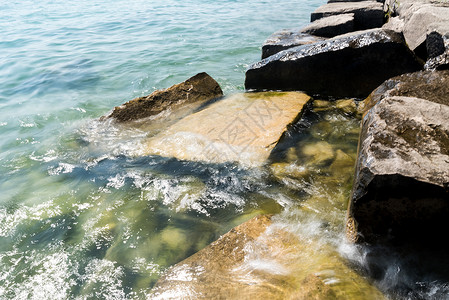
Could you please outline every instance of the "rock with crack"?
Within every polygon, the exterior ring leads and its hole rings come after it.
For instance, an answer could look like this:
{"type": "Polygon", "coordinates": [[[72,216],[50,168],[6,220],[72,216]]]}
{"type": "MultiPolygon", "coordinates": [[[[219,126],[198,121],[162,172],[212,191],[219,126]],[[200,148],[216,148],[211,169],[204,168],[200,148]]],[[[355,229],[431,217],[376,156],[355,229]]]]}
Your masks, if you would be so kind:
{"type": "Polygon", "coordinates": [[[273,149],[292,123],[299,119],[306,104],[311,98],[304,93],[296,92],[267,92],[265,93],[253,93],[237,94],[216,102],[202,110],[182,119],[148,141],[146,145],[145,155],[158,155],[185,160],[201,161],[215,163],[236,162],[250,166],[264,164],[273,149]]]}
{"type": "Polygon", "coordinates": [[[386,299],[383,295],[365,279],[349,268],[333,249],[316,241],[312,241],[299,237],[280,226],[273,223],[270,216],[260,215],[236,227],[205,248],[170,268],[161,277],[152,290],[151,299],[173,299],[181,297],[185,299],[322,299],[386,299]]]}
{"type": "Polygon", "coordinates": [[[113,112],[108,116],[103,118],[111,118],[119,122],[128,122],[158,115],[169,110],[174,110],[183,106],[188,106],[191,110],[199,107],[207,101],[223,96],[223,92],[217,82],[206,73],[202,72],[192,77],[181,83],[175,85],[167,89],[162,90],[158,90],[147,96],[136,98],[120,106],[114,108],[113,112]]]}
{"type": "Polygon", "coordinates": [[[348,211],[348,236],[354,241],[363,241],[371,243],[397,241],[438,241],[449,225],[449,195],[448,191],[449,175],[449,106],[417,98],[393,96],[384,99],[371,108],[363,118],[353,191],[348,211]]]}
{"type": "Polygon", "coordinates": [[[422,68],[422,64],[407,47],[401,34],[393,31],[378,29],[374,29],[345,35],[308,45],[291,48],[280,52],[250,66],[246,73],[245,85],[246,89],[263,90],[300,90],[313,95],[318,94],[324,96],[365,98],[374,89],[387,79],[400,74],[417,71],[422,68]]]}

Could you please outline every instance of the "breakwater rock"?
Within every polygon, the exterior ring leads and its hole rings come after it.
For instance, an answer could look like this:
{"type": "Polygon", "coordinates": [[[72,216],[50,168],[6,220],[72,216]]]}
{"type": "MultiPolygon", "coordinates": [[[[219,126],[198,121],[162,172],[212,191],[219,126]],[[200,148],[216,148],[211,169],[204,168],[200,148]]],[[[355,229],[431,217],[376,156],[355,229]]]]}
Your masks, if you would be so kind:
{"type": "Polygon", "coordinates": [[[372,92],[367,99],[362,102],[362,109],[365,113],[376,104],[383,100],[385,98],[393,96],[400,96],[420,98],[440,104],[449,105],[449,70],[437,71],[431,71],[427,70],[413,73],[404,74],[387,80],[372,92]]]}
{"type": "Polygon", "coordinates": [[[366,114],[363,120],[359,146],[358,160],[356,166],[356,174],[351,201],[348,212],[348,234],[351,240],[373,242],[409,239],[421,240],[431,236],[436,237],[441,233],[441,229],[449,227],[449,195],[448,191],[449,181],[449,127],[447,123],[449,116],[449,106],[417,98],[393,96],[385,98],[372,107],[366,114]]]}
{"type": "Polygon", "coordinates": [[[237,94],[218,101],[203,109],[182,119],[148,141],[144,155],[159,155],[169,157],[175,157],[181,160],[203,161],[216,163],[233,162],[239,162],[245,165],[261,165],[267,160],[271,152],[291,124],[299,119],[306,105],[311,98],[306,94],[298,92],[268,92],[264,93],[253,93],[237,94]]]}
{"type": "Polygon", "coordinates": [[[380,84],[387,79],[400,74],[421,70],[422,65],[406,45],[401,34],[390,30],[375,29],[341,36],[307,45],[291,48],[280,52],[250,66],[246,73],[245,85],[246,89],[265,90],[300,90],[310,94],[317,94],[336,97],[366,97],[380,84]]]}
{"type": "Polygon", "coordinates": [[[175,85],[167,89],[162,90],[158,90],[147,96],[136,98],[120,106],[114,108],[113,112],[105,118],[111,118],[119,122],[127,122],[150,117],[155,116],[170,109],[175,109],[183,106],[198,107],[205,102],[222,96],[223,93],[218,83],[206,73],[202,72],[192,77],[181,83],[175,85]]]}
{"type": "Polygon", "coordinates": [[[303,45],[312,44],[316,42],[325,40],[325,38],[314,36],[307,33],[297,31],[287,30],[282,30],[272,34],[264,43],[262,47],[262,60],[281,51],[291,48],[303,45]]]}
{"type": "Polygon", "coordinates": [[[346,14],[354,14],[354,30],[361,30],[381,27],[384,22],[384,12],[382,4],[378,2],[374,1],[360,1],[358,2],[339,2],[329,3],[325,5],[321,6],[317,9],[311,14],[311,21],[313,22],[322,18],[326,17],[339,15],[346,14]]]}
{"type": "Polygon", "coordinates": [[[355,31],[354,18],[354,13],[334,15],[318,19],[307,26],[301,30],[302,32],[317,36],[330,38],[347,33],[355,31]]]}
{"type": "Polygon", "coordinates": [[[398,27],[404,34],[405,39],[411,50],[415,51],[421,58],[427,61],[425,65],[427,69],[435,69],[448,68],[449,64],[449,4],[445,1],[413,0],[403,0],[399,1],[393,0],[387,0],[385,4],[388,8],[390,13],[396,16],[394,21],[398,27]]]}

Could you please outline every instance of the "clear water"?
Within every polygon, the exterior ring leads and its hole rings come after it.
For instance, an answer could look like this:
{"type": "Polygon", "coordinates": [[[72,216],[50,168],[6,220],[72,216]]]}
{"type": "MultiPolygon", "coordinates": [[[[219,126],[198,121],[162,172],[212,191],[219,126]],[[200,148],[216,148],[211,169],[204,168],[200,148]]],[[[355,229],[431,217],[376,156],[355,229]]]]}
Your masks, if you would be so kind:
{"type": "MultiPolygon", "coordinates": [[[[312,181],[299,181],[288,174],[274,175],[277,164],[289,165],[304,158],[295,156],[290,162],[288,147],[302,148],[305,143],[314,143],[300,131],[306,124],[300,124],[284,152],[281,148],[269,167],[250,169],[233,164],[202,164],[152,156],[137,157],[143,138],[150,133],[137,129],[121,130],[97,119],[125,101],[180,82],[204,70],[217,80],[227,95],[242,91],[246,66],[260,58],[260,47],[265,38],[278,29],[300,27],[309,21],[310,12],[324,2],[320,0],[262,1],[155,0],[151,1],[96,0],[66,1],[57,0],[27,1],[0,1],[0,165],[0,299],[138,299],[146,297],[163,270],[199,250],[233,227],[260,213],[281,213],[290,224],[298,224],[298,211],[310,211],[314,217],[301,222],[308,224],[321,212],[327,229],[319,234],[325,241],[340,245],[345,207],[350,187],[350,177],[331,180],[322,167],[314,167],[312,181]]],[[[334,147],[355,156],[358,121],[340,112],[328,114],[314,134],[323,140],[330,125],[339,134],[334,147]]],[[[425,287],[412,295],[445,295],[446,283],[429,284],[432,280],[421,283],[425,287]]],[[[364,252],[351,249],[341,252],[364,265],[364,252]]],[[[379,284],[387,281],[384,276],[378,280],[379,284]]]]}

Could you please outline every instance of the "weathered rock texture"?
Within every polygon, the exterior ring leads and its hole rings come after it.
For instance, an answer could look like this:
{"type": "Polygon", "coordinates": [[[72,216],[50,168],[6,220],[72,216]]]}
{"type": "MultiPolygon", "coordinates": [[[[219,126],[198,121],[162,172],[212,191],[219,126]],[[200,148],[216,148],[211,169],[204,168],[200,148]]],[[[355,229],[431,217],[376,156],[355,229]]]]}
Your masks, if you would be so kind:
{"type": "Polygon", "coordinates": [[[269,92],[267,93],[251,93],[234,95],[212,104],[203,110],[185,117],[158,135],[149,140],[144,154],[153,154],[187,160],[221,163],[226,162],[237,162],[250,165],[262,165],[269,156],[272,150],[286,131],[289,125],[296,121],[301,115],[304,107],[311,97],[299,92],[269,92]]]}
{"type": "Polygon", "coordinates": [[[401,96],[421,98],[430,101],[441,104],[449,105],[449,70],[445,70],[443,71],[422,71],[404,74],[387,80],[374,90],[363,103],[363,113],[365,113],[372,107],[383,99],[392,96],[401,96]]]}
{"type": "Polygon", "coordinates": [[[319,19],[313,22],[301,30],[302,32],[317,36],[330,38],[347,33],[354,31],[354,13],[349,14],[335,15],[319,19]]]}
{"type": "Polygon", "coordinates": [[[447,41],[449,37],[449,3],[445,1],[413,0],[402,0],[404,1],[386,0],[386,6],[395,8],[394,12],[403,23],[401,26],[407,43],[411,49],[415,51],[419,56],[426,60],[430,59],[426,64],[426,69],[447,68],[449,64],[449,42],[447,41]]]}
{"type": "Polygon", "coordinates": [[[448,191],[449,173],[449,107],[444,105],[417,98],[395,96],[384,99],[368,111],[363,120],[359,146],[359,151],[352,197],[348,212],[348,235],[354,241],[381,242],[391,240],[418,240],[428,237],[440,239],[442,234],[449,225],[449,195],[448,191]]]}
{"type": "Polygon", "coordinates": [[[312,22],[321,18],[330,16],[337,15],[352,13],[354,14],[354,25],[356,30],[360,30],[381,27],[384,22],[384,15],[383,6],[381,3],[374,1],[362,1],[358,2],[344,2],[330,3],[322,6],[315,10],[311,15],[311,20],[312,22]]]}
{"type": "Polygon", "coordinates": [[[282,229],[273,226],[269,216],[258,216],[235,228],[207,247],[169,269],[159,280],[153,289],[152,299],[308,299],[355,299],[359,297],[366,299],[386,299],[381,293],[355,272],[345,265],[334,251],[318,243],[302,240],[294,234],[282,229]]]}
{"type": "Polygon", "coordinates": [[[217,82],[206,73],[200,73],[181,83],[164,90],[158,90],[147,96],[136,98],[120,106],[114,108],[112,113],[107,117],[115,119],[118,122],[124,122],[136,120],[156,115],[169,109],[175,109],[183,105],[191,104],[195,103],[197,107],[209,100],[222,96],[223,92],[217,82]]]}
{"type": "Polygon", "coordinates": [[[396,32],[379,29],[375,29],[346,35],[308,45],[291,48],[280,52],[250,66],[246,73],[245,85],[246,89],[265,90],[301,90],[311,94],[319,94],[324,96],[345,97],[365,97],[385,80],[397,75],[420,70],[423,66],[405,44],[401,34],[396,32]]]}
{"type": "Polygon", "coordinates": [[[285,30],[281,30],[271,35],[264,43],[262,47],[262,59],[266,58],[283,50],[294,47],[313,43],[324,40],[324,38],[319,37],[297,31],[285,30]]]}

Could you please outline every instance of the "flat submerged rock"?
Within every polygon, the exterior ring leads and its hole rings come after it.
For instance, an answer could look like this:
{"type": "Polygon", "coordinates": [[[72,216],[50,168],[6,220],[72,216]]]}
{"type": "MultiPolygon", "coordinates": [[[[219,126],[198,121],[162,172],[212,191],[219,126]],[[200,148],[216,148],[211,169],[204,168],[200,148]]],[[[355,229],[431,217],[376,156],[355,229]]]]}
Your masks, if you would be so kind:
{"type": "Polygon", "coordinates": [[[273,149],[291,124],[298,120],[306,104],[311,98],[306,94],[299,92],[264,92],[262,93],[252,93],[236,94],[214,103],[202,110],[182,119],[148,141],[144,155],[159,155],[167,157],[174,157],[181,160],[203,161],[212,163],[239,162],[244,165],[262,165],[267,159],[273,149]]]}
{"type": "Polygon", "coordinates": [[[162,275],[152,291],[152,299],[311,299],[386,299],[383,295],[364,278],[348,267],[332,248],[310,240],[303,239],[272,222],[270,216],[260,215],[236,227],[221,237],[215,242],[195,254],[175,265],[162,275]]]}

